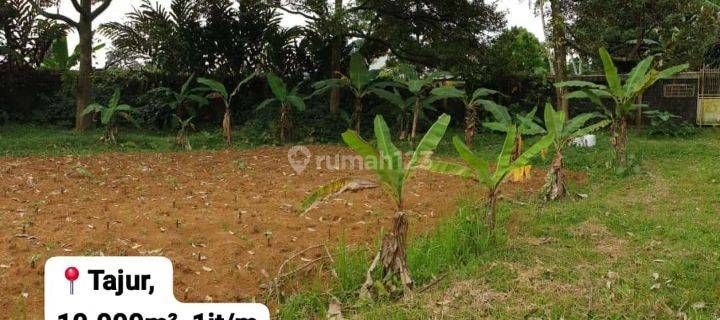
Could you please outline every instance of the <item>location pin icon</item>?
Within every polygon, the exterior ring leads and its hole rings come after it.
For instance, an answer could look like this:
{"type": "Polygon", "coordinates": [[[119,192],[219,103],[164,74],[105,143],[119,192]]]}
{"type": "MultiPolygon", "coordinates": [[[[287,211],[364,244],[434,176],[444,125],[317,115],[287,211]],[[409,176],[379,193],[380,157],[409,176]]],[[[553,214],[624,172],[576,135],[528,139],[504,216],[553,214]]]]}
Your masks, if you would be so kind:
{"type": "Polygon", "coordinates": [[[74,293],[74,281],[78,279],[79,277],[79,272],[77,268],[73,267],[70,267],[66,269],[65,273],[65,277],[70,283],[70,294],[73,295],[74,293]]]}

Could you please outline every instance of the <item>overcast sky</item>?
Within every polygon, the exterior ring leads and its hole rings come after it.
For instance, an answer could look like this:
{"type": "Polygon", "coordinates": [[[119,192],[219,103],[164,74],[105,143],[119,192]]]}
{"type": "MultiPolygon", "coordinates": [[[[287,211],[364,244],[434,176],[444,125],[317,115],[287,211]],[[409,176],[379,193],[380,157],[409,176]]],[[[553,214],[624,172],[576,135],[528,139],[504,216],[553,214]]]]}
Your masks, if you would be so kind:
{"type": "MultiPolygon", "coordinates": [[[[528,0],[498,0],[499,9],[507,11],[508,27],[515,26],[520,26],[524,27],[538,36],[539,39],[544,40],[540,19],[536,17],[528,5],[528,0]]],[[[122,21],[126,13],[132,11],[133,6],[139,6],[141,0],[114,0],[110,6],[95,22],[96,26],[105,22],[114,21],[122,21]]],[[[77,14],[73,8],[70,0],[60,0],[60,12],[77,20],[77,14]]],[[[302,18],[291,16],[285,16],[283,24],[288,25],[294,25],[302,23],[302,18]]],[[[104,66],[106,48],[97,54],[94,64],[99,67],[104,66]]],[[[78,41],[76,32],[70,35],[69,41],[70,48],[74,48],[78,41]]],[[[155,0],[163,5],[168,5],[172,0],[155,0]]],[[[110,46],[108,39],[95,39],[105,43],[110,46]]],[[[48,11],[56,12],[55,7],[48,11]]]]}

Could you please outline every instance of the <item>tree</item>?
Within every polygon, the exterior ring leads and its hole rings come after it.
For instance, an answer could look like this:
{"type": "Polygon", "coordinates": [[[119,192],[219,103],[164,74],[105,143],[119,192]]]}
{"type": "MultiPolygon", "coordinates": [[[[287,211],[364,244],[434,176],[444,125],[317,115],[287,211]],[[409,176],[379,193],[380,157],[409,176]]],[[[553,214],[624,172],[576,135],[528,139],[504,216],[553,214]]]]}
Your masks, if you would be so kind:
{"type": "Polygon", "coordinates": [[[169,74],[189,73],[205,73],[207,60],[204,56],[208,51],[204,45],[206,43],[201,22],[203,15],[202,6],[195,0],[173,0],[167,8],[157,3],[153,3],[149,0],[144,0],[131,12],[126,14],[125,21],[111,22],[100,25],[99,31],[112,40],[113,48],[111,52],[111,59],[107,62],[107,66],[122,66],[131,65],[139,61],[150,67],[158,69],[169,74]]]}
{"type": "Polygon", "coordinates": [[[180,88],[181,89],[177,92],[167,87],[161,87],[150,91],[160,92],[170,99],[167,103],[167,107],[176,112],[173,114],[178,126],[178,132],[176,138],[176,144],[186,150],[190,151],[192,147],[188,138],[187,133],[188,129],[195,128],[191,121],[197,116],[197,112],[193,106],[202,107],[210,103],[201,93],[208,90],[205,88],[190,88],[195,76],[191,75],[180,88]],[[191,115],[185,119],[180,118],[183,111],[191,115]]]}
{"type": "MultiPolygon", "coordinates": [[[[326,77],[339,79],[342,75],[342,59],[346,45],[349,27],[355,15],[361,8],[362,4],[358,6],[345,6],[342,0],[326,1],[317,1],[309,0],[303,1],[292,0],[288,1],[277,1],[276,6],[279,9],[287,13],[300,16],[304,18],[308,24],[305,29],[306,33],[313,35],[329,48],[329,68],[326,77]],[[329,6],[332,2],[333,6],[329,6]]],[[[337,87],[330,88],[330,98],[329,108],[332,114],[339,114],[340,110],[341,88],[337,87]]]]}
{"type": "Polygon", "coordinates": [[[396,206],[396,210],[391,231],[384,236],[380,249],[366,274],[366,280],[361,289],[361,297],[369,297],[370,290],[375,284],[371,274],[380,262],[382,267],[383,277],[383,282],[387,283],[397,276],[406,291],[412,286],[412,281],[407,264],[405,252],[408,226],[408,221],[404,211],[404,200],[403,193],[405,184],[410,181],[417,166],[421,165],[435,149],[444,135],[451,117],[443,114],[428,131],[416,148],[408,164],[404,165],[403,156],[399,149],[392,143],[389,129],[382,116],[378,115],[375,119],[374,129],[378,147],[376,149],[360,138],[357,132],[349,130],[342,135],[344,142],[372,165],[373,169],[392,197],[396,206]]]}
{"type": "Polygon", "coordinates": [[[206,78],[198,78],[197,82],[204,85],[214,93],[208,95],[208,98],[218,98],[223,102],[224,108],[224,114],[222,124],[223,130],[223,134],[229,147],[232,143],[231,107],[233,98],[237,95],[241,87],[255,77],[258,73],[253,73],[238,83],[232,92],[228,92],[225,86],[221,82],[206,78]]]}
{"type": "Polygon", "coordinates": [[[137,128],[138,124],[132,116],[131,113],[135,112],[134,108],[127,104],[119,104],[121,96],[119,89],[116,89],[107,106],[104,106],[98,103],[93,103],[87,106],[86,108],[82,113],[83,116],[96,113],[100,115],[100,122],[106,127],[106,131],[102,139],[105,143],[115,144],[117,143],[118,123],[118,117],[121,117],[134,124],[137,128]]]}
{"type": "Polygon", "coordinates": [[[656,57],[656,63],[659,68],[688,62],[693,69],[702,68],[704,53],[717,41],[719,28],[717,17],[717,11],[711,1],[705,0],[680,1],[674,0],[637,0],[633,1],[613,0],[586,0],[572,2],[567,8],[568,14],[574,17],[567,26],[569,44],[582,55],[589,58],[594,57],[601,47],[605,47],[622,73],[626,73],[644,58],[652,55],[656,57]]]}
{"type": "Polygon", "coordinates": [[[512,158],[513,160],[518,158],[522,152],[523,146],[523,136],[543,134],[547,132],[536,122],[535,117],[537,111],[537,107],[534,108],[529,112],[525,114],[514,114],[514,117],[510,115],[507,107],[496,104],[486,105],[486,110],[492,114],[494,121],[483,122],[482,125],[489,130],[506,133],[514,128],[517,129],[515,148],[512,154],[512,158]]]}
{"type": "Polygon", "coordinates": [[[411,93],[413,99],[412,124],[410,139],[411,144],[415,144],[415,138],[420,114],[424,105],[423,100],[424,97],[437,81],[444,80],[449,77],[449,73],[439,71],[435,71],[427,75],[421,75],[415,70],[415,66],[408,64],[400,64],[400,74],[393,79],[404,88],[411,93]]]}
{"type": "Polygon", "coordinates": [[[303,64],[293,60],[289,62],[285,58],[295,59],[294,52],[288,52],[296,49],[289,43],[297,38],[298,28],[283,28],[280,24],[280,15],[271,5],[264,1],[194,0],[173,0],[168,7],[151,0],[143,0],[138,8],[126,15],[125,21],[102,24],[100,31],[112,40],[114,48],[110,55],[114,58],[109,65],[134,65],[139,60],[170,75],[211,74],[224,77],[228,76],[237,81],[242,80],[242,74],[237,73],[238,70],[251,70],[259,68],[269,68],[286,74],[303,64]]]}
{"type": "Polygon", "coordinates": [[[287,85],[285,83],[281,78],[273,73],[268,73],[266,76],[269,85],[274,95],[274,98],[267,99],[258,106],[256,111],[262,110],[269,105],[277,102],[279,105],[280,117],[278,127],[280,141],[285,142],[288,132],[291,127],[291,120],[290,118],[291,106],[300,112],[305,111],[306,107],[303,98],[298,95],[301,83],[295,86],[292,90],[288,91],[287,85]]]}
{"type": "Polygon", "coordinates": [[[500,187],[510,173],[516,169],[523,167],[529,164],[530,160],[552,144],[553,138],[552,132],[546,135],[518,157],[513,160],[511,155],[514,151],[517,129],[513,127],[508,132],[500,154],[495,165],[495,169],[491,174],[489,163],[481,157],[472,152],[468,146],[463,143],[461,139],[457,136],[453,138],[453,143],[459,155],[468,166],[465,166],[454,163],[432,160],[424,169],[438,173],[454,175],[472,179],[486,186],[488,190],[487,199],[487,209],[486,224],[490,230],[494,230],[496,225],[496,216],[497,204],[500,192],[500,187]]]}
{"type": "Polygon", "coordinates": [[[203,94],[209,89],[207,88],[192,88],[191,86],[196,75],[193,74],[186,80],[177,92],[167,87],[161,87],[151,90],[151,92],[160,92],[169,98],[166,105],[169,108],[177,113],[185,112],[189,113],[193,117],[197,115],[197,112],[193,106],[201,107],[206,106],[209,102],[203,94]]]}
{"type": "MultiPolygon", "coordinates": [[[[299,15],[308,20],[312,28],[325,35],[329,43],[340,38],[339,44],[344,43],[346,39],[358,39],[357,43],[366,57],[374,57],[389,54],[397,57],[401,60],[432,69],[449,70],[456,74],[470,75],[470,69],[478,74],[483,72],[481,65],[484,53],[493,34],[502,30],[505,25],[504,14],[498,9],[496,4],[485,1],[447,0],[401,0],[393,1],[375,0],[345,1],[342,6],[330,6],[331,1],[299,0],[278,1],[278,7],[286,12],[299,15]]],[[[338,45],[330,51],[334,53],[341,51],[335,49],[343,46],[338,45]]],[[[340,71],[333,67],[332,73],[340,71]]],[[[336,66],[336,62],[327,65],[336,66]]]]}
{"type": "MultiPolygon", "coordinates": [[[[567,79],[566,75],[567,59],[567,45],[565,16],[563,10],[562,0],[549,0],[551,7],[552,35],[553,35],[552,40],[554,51],[553,57],[554,59],[555,81],[559,82],[563,82],[567,79]]],[[[567,100],[564,99],[565,89],[560,87],[556,89],[557,104],[564,113],[569,116],[569,108],[567,100]]]]}
{"type": "Polygon", "coordinates": [[[317,82],[313,86],[316,90],[313,95],[322,93],[335,88],[346,88],[351,91],[354,97],[354,106],[352,119],[354,126],[356,132],[360,132],[363,107],[363,98],[371,94],[374,94],[377,89],[381,89],[393,85],[393,83],[379,81],[379,70],[370,70],[368,65],[364,57],[356,53],[351,58],[349,72],[348,76],[343,75],[341,79],[330,79],[317,82]]]}
{"type": "Polygon", "coordinates": [[[496,94],[500,94],[497,91],[483,88],[480,88],[474,91],[472,95],[468,95],[467,91],[458,89],[453,86],[443,86],[432,90],[431,93],[434,96],[445,99],[449,98],[453,98],[461,100],[465,108],[465,144],[472,146],[473,142],[473,138],[476,131],[476,127],[479,120],[479,117],[477,108],[482,105],[488,110],[488,108],[493,109],[497,104],[491,100],[485,99],[485,97],[496,94]]]}
{"type": "MultiPolygon", "coordinates": [[[[20,70],[39,67],[49,50],[54,40],[65,35],[67,28],[64,24],[60,24],[50,20],[37,19],[39,11],[26,0],[5,0],[0,2],[0,50],[0,68],[11,70],[20,70]]],[[[42,8],[48,6],[51,2],[46,0],[39,3],[42,8]]]]}
{"type": "Polygon", "coordinates": [[[602,128],[611,123],[607,120],[603,120],[591,125],[585,126],[587,122],[600,116],[598,114],[590,113],[581,114],[565,122],[566,117],[564,112],[555,110],[552,105],[546,104],[544,112],[544,120],[547,132],[551,133],[553,137],[553,144],[555,153],[552,163],[548,171],[543,188],[544,197],[546,201],[558,199],[564,197],[567,193],[566,179],[564,173],[563,151],[573,139],[589,134],[602,128]]]}
{"type": "Polygon", "coordinates": [[[76,120],[75,129],[81,131],[86,129],[90,123],[90,118],[84,115],[84,111],[91,98],[92,82],[92,59],[93,37],[94,32],[92,28],[93,21],[108,8],[113,0],[71,0],[74,8],[79,14],[80,18],[77,22],[66,16],[58,13],[54,14],[43,10],[36,0],[28,0],[35,10],[39,11],[44,17],[61,21],[69,25],[77,30],[79,36],[80,56],[80,61],[76,99],[76,120]],[[100,5],[93,9],[93,4],[100,1],[100,5]]]}
{"type": "MultiPolygon", "coordinates": [[[[408,119],[409,115],[409,110],[413,108],[416,100],[413,97],[405,98],[400,93],[397,88],[393,88],[392,92],[383,89],[375,91],[375,94],[379,97],[390,103],[392,106],[396,107],[396,112],[398,113],[397,122],[399,125],[399,140],[404,141],[408,134],[410,120],[408,119]]],[[[423,107],[430,107],[429,104],[423,107]]]]}
{"type": "Polygon", "coordinates": [[[639,107],[638,98],[642,93],[660,79],[667,78],[688,68],[690,64],[685,64],[672,67],[659,71],[651,67],[655,58],[651,56],[643,60],[634,67],[623,85],[618,70],[606,48],[601,48],[600,53],[608,86],[582,81],[570,81],[556,84],[556,87],[566,88],[571,87],[580,88],[580,90],[567,95],[567,99],[583,98],[588,99],[604,110],[611,121],[611,142],[615,155],[615,163],[621,167],[627,167],[627,116],[634,110],[639,107]],[[602,98],[612,99],[612,107],[606,108],[602,98]]]}
{"type": "Polygon", "coordinates": [[[489,71],[493,78],[514,77],[524,78],[531,77],[545,78],[548,73],[548,64],[550,61],[545,49],[538,39],[526,29],[521,27],[512,27],[499,35],[493,42],[488,51],[488,60],[493,63],[489,66],[489,71]]]}
{"type": "MultiPolygon", "coordinates": [[[[61,36],[54,41],[49,51],[46,55],[40,67],[58,71],[68,71],[78,65],[80,58],[80,47],[77,45],[71,54],[68,50],[67,36],[61,36]]],[[[93,53],[103,48],[104,44],[93,47],[93,53]]]]}

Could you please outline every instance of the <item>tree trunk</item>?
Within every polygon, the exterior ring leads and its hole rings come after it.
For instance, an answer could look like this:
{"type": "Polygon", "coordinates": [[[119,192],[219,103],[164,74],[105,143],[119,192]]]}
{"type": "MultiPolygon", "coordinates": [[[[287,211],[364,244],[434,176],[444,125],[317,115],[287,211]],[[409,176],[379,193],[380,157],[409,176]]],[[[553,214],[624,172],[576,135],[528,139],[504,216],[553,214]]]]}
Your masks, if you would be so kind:
{"type": "Polygon", "coordinates": [[[360,97],[356,97],[355,100],[354,106],[353,121],[354,121],[355,131],[359,134],[360,134],[361,122],[361,117],[363,109],[363,106],[362,101],[360,97]]]}
{"type": "Polygon", "coordinates": [[[79,21],[75,21],[67,16],[59,14],[59,8],[56,14],[50,13],[44,10],[39,6],[38,1],[33,0],[29,0],[30,5],[42,15],[48,18],[61,21],[78,30],[80,51],[78,81],[76,91],[76,115],[75,128],[79,131],[85,130],[91,122],[90,114],[83,116],[82,113],[87,105],[91,102],[92,94],[92,43],[93,35],[92,22],[96,18],[110,6],[112,0],[105,0],[99,1],[87,0],[73,1],[74,8],[79,14],[79,21]],[[93,2],[100,2],[99,6],[93,10],[93,2]]]}
{"type": "Polygon", "coordinates": [[[517,133],[515,137],[515,141],[513,150],[511,154],[511,162],[517,160],[520,156],[522,154],[523,142],[522,135],[518,133],[517,133]]]}
{"type": "Polygon", "coordinates": [[[403,112],[399,118],[400,131],[400,135],[399,140],[403,141],[405,140],[407,135],[406,130],[406,114],[403,112]]]}
{"type": "Polygon", "coordinates": [[[228,147],[232,144],[232,131],[231,122],[230,107],[226,102],[222,126],[223,124],[223,131],[228,147]]]}
{"type": "Polygon", "coordinates": [[[410,275],[406,257],[406,245],[408,225],[408,221],[403,211],[399,210],[395,214],[392,232],[388,234],[383,238],[380,250],[374,260],[366,274],[366,279],[360,291],[361,298],[370,298],[370,290],[374,284],[372,273],[380,262],[383,269],[382,270],[382,282],[387,283],[396,276],[398,276],[405,292],[409,292],[413,282],[410,275]]]}
{"type": "MultiPolygon", "coordinates": [[[[339,76],[341,65],[341,59],[344,39],[339,35],[332,40],[331,47],[331,77],[335,78],[339,76]]],[[[340,110],[341,91],[340,88],[332,88],[330,96],[330,110],[332,114],[339,114],[340,110]]],[[[336,20],[342,14],[343,6],[342,0],[335,0],[335,10],[336,20]]]]}
{"type": "Polygon", "coordinates": [[[611,140],[611,144],[615,152],[615,160],[617,164],[623,167],[627,165],[627,119],[624,115],[612,122],[611,129],[612,135],[611,140]]]}
{"type": "Polygon", "coordinates": [[[544,187],[544,197],[545,201],[550,201],[560,199],[567,195],[566,180],[565,180],[563,164],[563,156],[560,150],[556,150],[552,164],[547,174],[544,187]]]}
{"type": "Polygon", "coordinates": [[[75,130],[82,131],[88,128],[91,122],[91,116],[82,114],[87,105],[91,102],[92,74],[92,35],[91,22],[81,18],[78,29],[80,50],[79,72],[76,93],[76,115],[75,130]]]}
{"type": "Polygon", "coordinates": [[[413,118],[410,141],[413,146],[415,142],[415,141],[418,122],[419,118],[420,108],[420,99],[418,96],[414,96],[415,100],[413,111],[413,118]]]}
{"type": "Polygon", "coordinates": [[[181,127],[178,132],[176,138],[176,145],[181,148],[182,148],[187,151],[191,151],[192,147],[189,139],[187,133],[187,128],[181,126],[183,125],[181,124],[180,123],[181,127]]]}
{"type": "Polygon", "coordinates": [[[287,104],[288,103],[282,103],[281,106],[281,113],[279,127],[279,136],[280,142],[285,142],[285,141],[287,137],[287,133],[289,130],[291,125],[289,115],[289,108],[287,104]]]}
{"type": "MultiPolygon", "coordinates": [[[[550,39],[551,38],[546,25],[545,1],[540,1],[538,6],[539,8],[542,29],[546,39],[550,39]]],[[[550,74],[555,74],[554,59],[552,59],[553,55],[552,51],[550,47],[546,42],[543,46],[546,52],[548,59],[549,68],[550,74]]]]}
{"type": "MultiPolygon", "coordinates": [[[[555,77],[555,82],[563,82],[567,80],[566,73],[566,59],[567,55],[566,38],[564,16],[562,10],[561,0],[550,0],[551,4],[551,11],[553,34],[554,60],[556,79],[555,77]]],[[[568,101],[564,98],[565,94],[565,88],[557,88],[556,91],[557,101],[557,105],[566,115],[566,119],[569,119],[569,110],[568,101]]]]}
{"type": "Polygon", "coordinates": [[[468,106],[466,111],[465,126],[465,144],[472,149],[472,145],[475,131],[476,131],[476,126],[478,119],[478,115],[476,106],[468,106]]]}
{"type": "Polygon", "coordinates": [[[106,131],[102,140],[106,143],[108,144],[115,145],[117,144],[117,140],[116,138],[118,130],[114,125],[110,124],[108,124],[106,131]]]}

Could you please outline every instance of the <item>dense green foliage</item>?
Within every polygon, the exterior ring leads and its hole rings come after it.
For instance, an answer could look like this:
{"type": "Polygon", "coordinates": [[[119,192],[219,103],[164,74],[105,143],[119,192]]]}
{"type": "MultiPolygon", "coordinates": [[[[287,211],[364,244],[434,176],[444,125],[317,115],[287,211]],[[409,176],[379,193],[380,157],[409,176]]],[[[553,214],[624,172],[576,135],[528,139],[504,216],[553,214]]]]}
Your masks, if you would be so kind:
{"type": "Polygon", "coordinates": [[[614,148],[616,164],[622,167],[627,166],[627,118],[631,112],[639,107],[637,99],[642,93],[659,80],[667,78],[688,68],[688,64],[673,66],[659,71],[653,68],[654,56],[646,58],[636,65],[628,75],[627,79],[623,81],[620,76],[617,68],[606,48],[600,48],[600,54],[606,79],[608,85],[602,85],[581,81],[571,81],[555,84],[559,87],[573,87],[581,89],[567,95],[565,99],[578,98],[588,99],[602,109],[611,121],[612,138],[611,143],[614,148]],[[611,107],[607,108],[601,99],[608,99],[612,101],[611,107]]]}
{"type": "Polygon", "coordinates": [[[614,59],[619,62],[618,66],[622,72],[627,72],[638,62],[648,56],[657,56],[660,67],[676,65],[689,62],[693,68],[702,67],[705,54],[718,40],[719,27],[717,21],[716,8],[702,1],[650,0],[619,1],[611,0],[589,0],[587,1],[568,1],[568,16],[572,16],[568,29],[571,35],[573,48],[586,57],[592,58],[600,47],[606,47],[614,59]]]}
{"type": "Polygon", "coordinates": [[[493,42],[488,51],[488,60],[493,62],[489,67],[489,72],[492,78],[512,77],[525,78],[543,78],[549,74],[549,61],[542,43],[537,38],[534,34],[530,33],[527,29],[519,27],[512,27],[499,35],[493,42]]]}

